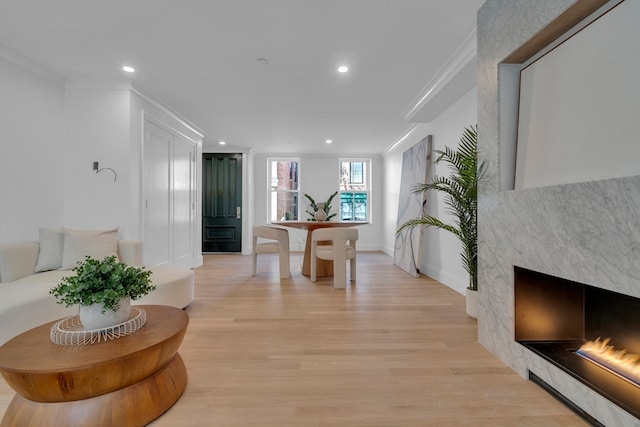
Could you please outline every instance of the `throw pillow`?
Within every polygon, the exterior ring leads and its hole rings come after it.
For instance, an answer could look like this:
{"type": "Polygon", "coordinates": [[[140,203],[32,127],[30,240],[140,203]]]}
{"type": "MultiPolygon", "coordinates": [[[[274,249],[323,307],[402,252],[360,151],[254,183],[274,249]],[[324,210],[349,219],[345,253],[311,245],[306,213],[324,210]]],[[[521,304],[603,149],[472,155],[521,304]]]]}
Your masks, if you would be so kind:
{"type": "Polygon", "coordinates": [[[39,252],[35,272],[40,272],[58,269],[62,266],[63,250],[64,237],[62,232],[58,230],[39,228],[39,252]]]}
{"type": "Polygon", "coordinates": [[[78,262],[84,261],[86,255],[96,259],[101,259],[108,256],[115,255],[117,258],[117,235],[119,227],[109,230],[74,230],[62,227],[62,231],[64,234],[64,246],[62,264],[62,270],[68,270],[74,268],[78,262]]]}

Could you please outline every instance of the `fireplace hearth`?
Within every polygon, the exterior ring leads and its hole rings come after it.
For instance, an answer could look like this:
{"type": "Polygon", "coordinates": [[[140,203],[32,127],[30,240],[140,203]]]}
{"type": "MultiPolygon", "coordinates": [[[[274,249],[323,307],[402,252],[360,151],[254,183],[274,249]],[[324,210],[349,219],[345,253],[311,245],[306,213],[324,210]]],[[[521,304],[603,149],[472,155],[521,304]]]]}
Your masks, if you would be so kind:
{"type": "Polygon", "coordinates": [[[516,266],[514,271],[515,285],[515,340],[519,343],[550,362],[636,417],[640,419],[640,387],[634,378],[625,378],[581,356],[577,352],[585,342],[608,339],[611,346],[631,354],[640,354],[640,299],[614,292],[521,268],[516,266]]]}

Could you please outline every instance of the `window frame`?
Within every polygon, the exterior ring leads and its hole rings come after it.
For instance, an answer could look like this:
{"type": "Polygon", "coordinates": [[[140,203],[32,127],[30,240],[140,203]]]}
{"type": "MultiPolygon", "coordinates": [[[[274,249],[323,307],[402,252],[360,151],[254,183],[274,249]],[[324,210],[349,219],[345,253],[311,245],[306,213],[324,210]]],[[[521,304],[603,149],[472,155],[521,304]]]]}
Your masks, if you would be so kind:
{"type": "Polygon", "coordinates": [[[338,217],[340,221],[347,222],[371,222],[371,178],[372,174],[371,170],[372,166],[372,159],[363,157],[342,157],[338,159],[338,206],[338,217]],[[345,220],[343,218],[342,194],[352,194],[352,200],[355,200],[355,193],[366,193],[366,216],[364,220],[354,219],[355,215],[351,214],[351,219],[345,220]],[[350,174],[353,169],[353,163],[363,163],[365,169],[362,173],[362,177],[363,183],[353,182],[350,178],[350,184],[359,185],[363,185],[365,189],[359,190],[343,190],[341,181],[342,177],[342,163],[349,162],[350,174]]]}
{"type": "Polygon", "coordinates": [[[301,158],[292,156],[267,156],[267,178],[266,182],[267,192],[267,210],[266,214],[267,218],[266,224],[281,221],[281,219],[272,219],[273,199],[273,193],[291,193],[296,194],[297,198],[296,214],[297,218],[291,221],[300,221],[301,187],[301,158]],[[297,190],[274,190],[272,187],[272,172],[273,162],[280,162],[297,163],[297,190]]]}

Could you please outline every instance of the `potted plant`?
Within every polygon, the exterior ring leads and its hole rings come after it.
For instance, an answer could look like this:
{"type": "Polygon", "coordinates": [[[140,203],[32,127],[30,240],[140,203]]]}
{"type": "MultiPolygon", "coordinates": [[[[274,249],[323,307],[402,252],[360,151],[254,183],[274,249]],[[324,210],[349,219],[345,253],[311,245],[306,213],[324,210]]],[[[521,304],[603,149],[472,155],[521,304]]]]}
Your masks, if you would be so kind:
{"type": "Polygon", "coordinates": [[[336,191],[328,198],[326,202],[320,202],[316,203],[314,199],[309,195],[305,193],[304,196],[308,199],[309,203],[310,210],[305,211],[311,216],[306,221],[328,221],[337,215],[335,213],[331,215],[331,203],[333,199],[338,193],[338,191],[336,191]]]}
{"type": "Polygon", "coordinates": [[[134,267],[118,261],[115,256],[110,256],[100,260],[87,256],[84,261],[80,263],[72,270],[75,274],[63,278],[59,284],[49,291],[55,296],[59,304],[63,304],[67,307],[78,304],[80,308],[79,312],[80,320],[86,330],[99,329],[116,325],[127,320],[130,313],[130,301],[135,300],[155,289],[150,280],[151,272],[142,267],[134,267]]]}
{"type": "Polygon", "coordinates": [[[416,184],[413,190],[414,194],[422,194],[432,190],[444,193],[444,200],[449,212],[454,216],[454,224],[450,224],[430,215],[425,215],[402,224],[397,232],[401,231],[406,228],[420,225],[440,228],[454,234],[462,244],[461,258],[463,266],[469,275],[469,284],[467,290],[467,312],[470,317],[477,318],[477,283],[478,279],[477,262],[477,191],[478,183],[484,174],[486,169],[485,162],[478,162],[477,131],[474,126],[465,128],[457,150],[446,147],[444,151],[435,151],[438,156],[435,163],[445,162],[449,167],[452,173],[447,177],[434,176],[432,182],[424,184],[416,184]]]}

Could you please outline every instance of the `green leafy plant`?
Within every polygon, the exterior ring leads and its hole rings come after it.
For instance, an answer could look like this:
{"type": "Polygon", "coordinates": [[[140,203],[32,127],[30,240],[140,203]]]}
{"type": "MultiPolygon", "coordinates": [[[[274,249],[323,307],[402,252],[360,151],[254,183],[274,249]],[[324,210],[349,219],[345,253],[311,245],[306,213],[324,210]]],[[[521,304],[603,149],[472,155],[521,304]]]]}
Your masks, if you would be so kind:
{"type": "Polygon", "coordinates": [[[157,287],[151,284],[150,278],[151,272],[143,267],[134,267],[118,261],[115,256],[110,256],[100,260],[88,256],[72,270],[77,274],[64,277],[59,284],[49,291],[55,296],[59,304],[63,304],[67,307],[78,304],[84,306],[95,304],[103,304],[103,314],[108,310],[118,311],[120,299],[127,297],[135,300],[147,294],[157,287]]]}
{"type": "MultiPolygon", "coordinates": [[[[307,219],[307,221],[316,221],[315,217],[315,213],[319,211],[319,203],[316,203],[314,199],[309,195],[305,193],[304,197],[308,199],[311,211],[306,209],[306,213],[310,215],[310,218],[307,219]]],[[[336,213],[331,214],[331,203],[334,198],[338,193],[337,191],[332,194],[322,206],[323,211],[325,212],[327,216],[326,221],[328,221],[332,218],[336,216],[336,213]]]]}
{"type": "Polygon", "coordinates": [[[437,150],[438,157],[434,163],[446,162],[452,172],[449,177],[434,176],[431,183],[423,184],[416,184],[413,189],[413,193],[422,194],[431,190],[444,193],[447,212],[455,218],[455,224],[448,224],[433,216],[425,215],[402,224],[396,232],[399,233],[406,228],[422,225],[436,227],[453,233],[462,242],[462,250],[461,255],[463,266],[469,275],[469,290],[477,290],[478,273],[477,268],[477,193],[478,183],[484,175],[486,167],[485,161],[478,162],[477,131],[474,126],[465,128],[457,150],[446,147],[444,151],[437,150]]]}

